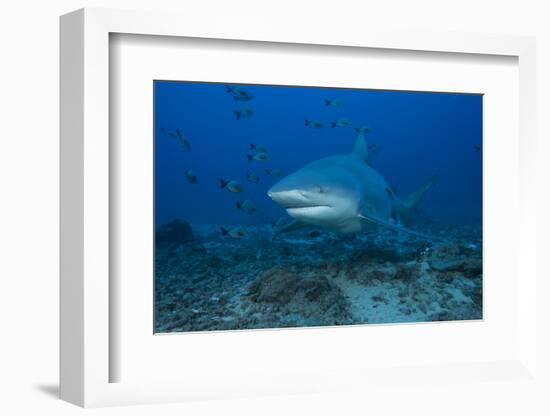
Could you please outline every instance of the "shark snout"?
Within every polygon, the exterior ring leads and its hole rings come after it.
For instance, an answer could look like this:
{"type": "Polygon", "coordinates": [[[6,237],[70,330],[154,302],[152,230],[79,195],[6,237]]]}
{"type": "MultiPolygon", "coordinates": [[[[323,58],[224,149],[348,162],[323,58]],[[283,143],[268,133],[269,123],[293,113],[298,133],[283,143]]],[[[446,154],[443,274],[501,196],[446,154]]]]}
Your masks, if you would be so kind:
{"type": "Polygon", "coordinates": [[[303,192],[299,190],[293,189],[278,189],[274,187],[268,191],[268,196],[275,202],[284,207],[289,207],[303,205],[308,203],[307,198],[303,192]]]}
{"type": "Polygon", "coordinates": [[[310,191],[297,188],[290,188],[276,185],[267,191],[267,195],[275,202],[287,209],[292,208],[300,208],[322,206],[327,205],[325,201],[320,201],[317,195],[310,191]]]}

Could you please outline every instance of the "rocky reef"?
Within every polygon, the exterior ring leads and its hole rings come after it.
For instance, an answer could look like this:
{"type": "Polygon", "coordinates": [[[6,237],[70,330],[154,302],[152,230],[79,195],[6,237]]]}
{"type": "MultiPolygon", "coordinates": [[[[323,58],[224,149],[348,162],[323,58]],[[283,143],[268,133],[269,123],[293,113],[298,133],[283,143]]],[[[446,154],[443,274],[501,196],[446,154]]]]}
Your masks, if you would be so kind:
{"type": "Polygon", "coordinates": [[[177,246],[194,241],[194,237],[191,226],[185,221],[175,219],[175,220],[159,226],[155,234],[155,245],[160,248],[172,246],[177,246]]]}
{"type": "Polygon", "coordinates": [[[349,302],[340,288],[322,273],[312,271],[306,274],[296,272],[280,267],[274,267],[261,274],[249,287],[248,299],[255,305],[259,312],[267,309],[288,326],[298,326],[303,324],[316,326],[323,325],[336,325],[353,323],[349,302]]]}
{"type": "Polygon", "coordinates": [[[170,332],[385,323],[482,319],[482,255],[480,227],[433,224],[425,232],[444,237],[439,240],[426,240],[382,230],[376,233],[361,235],[354,239],[341,239],[330,233],[305,231],[286,234],[272,240],[272,226],[248,226],[243,229],[243,238],[233,238],[229,235],[222,236],[218,225],[192,225],[179,221],[158,229],[155,262],[155,332],[170,332]]]}

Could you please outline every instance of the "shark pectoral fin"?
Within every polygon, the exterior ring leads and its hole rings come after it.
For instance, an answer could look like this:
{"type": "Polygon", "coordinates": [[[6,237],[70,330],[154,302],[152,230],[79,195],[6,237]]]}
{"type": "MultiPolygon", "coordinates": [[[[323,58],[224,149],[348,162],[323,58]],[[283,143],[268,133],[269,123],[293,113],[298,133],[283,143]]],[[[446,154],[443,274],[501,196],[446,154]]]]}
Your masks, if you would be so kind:
{"type": "Polygon", "coordinates": [[[394,231],[409,234],[421,238],[430,240],[439,239],[436,237],[426,235],[395,224],[370,216],[359,214],[359,218],[369,223],[373,224],[390,229],[394,231]]]}
{"type": "Polygon", "coordinates": [[[272,239],[273,239],[280,234],[286,232],[293,231],[309,227],[309,225],[305,223],[295,220],[292,221],[292,222],[282,227],[275,231],[272,237],[272,239]]]}

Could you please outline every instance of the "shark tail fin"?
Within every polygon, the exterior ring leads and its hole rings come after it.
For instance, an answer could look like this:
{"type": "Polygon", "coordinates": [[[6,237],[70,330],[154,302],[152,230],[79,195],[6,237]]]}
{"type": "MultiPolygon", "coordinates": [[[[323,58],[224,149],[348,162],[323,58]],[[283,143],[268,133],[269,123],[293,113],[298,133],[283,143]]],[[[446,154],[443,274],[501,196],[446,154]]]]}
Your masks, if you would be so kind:
{"type": "Polygon", "coordinates": [[[432,188],[437,181],[438,177],[437,175],[433,175],[429,181],[419,188],[405,199],[404,203],[409,210],[414,210],[419,204],[422,200],[428,190],[432,188]]]}
{"type": "Polygon", "coordinates": [[[221,178],[219,182],[220,184],[220,188],[222,188],[222,189],[226,187],[229,182],[230,181],[227,181],[222,178],[221,178]]]}
{"type": "Polygon", "coordinates": [[[236,120],[240,120],[241,116],[241,112],[236,110],[233,110],[233,112],[236,118],[236,120]]]}

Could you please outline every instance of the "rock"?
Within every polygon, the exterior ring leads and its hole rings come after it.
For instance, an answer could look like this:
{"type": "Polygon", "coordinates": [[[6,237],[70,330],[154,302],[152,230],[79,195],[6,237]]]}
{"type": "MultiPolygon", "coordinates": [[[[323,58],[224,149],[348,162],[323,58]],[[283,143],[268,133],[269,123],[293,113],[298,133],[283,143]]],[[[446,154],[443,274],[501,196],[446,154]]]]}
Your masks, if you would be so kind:
{"type": "Polygon", "coordinates": [[[482,262],[481,258],[471,258],[465,263],[464,267],[464,271],[467,276],[478,276],[482,274],[482,262]]]}
{"type": "Polygon", "coordinates": [[[380,294],[373,295],[371,298],[374,302],[378,302],[379,303],[384,302],[382,303],[388,304],[389,302],[382,293],[378,293],[380,294]]]}
{"type": "Polygon", "coordinates": [[[417,307],[422,313],[426,314],[427,312],[427,306],[423,303],[419,303],[418,302],[417,307]]]}
{"type": "Polygon", "coordinates": [[[462,304],[458,302],[450,302],[448,309],[444,309],[438,312],[429,315],[429,321],[444,321],[467,320],[477,320],[482,319],[482,312],[481,307],[473,307],[469,305],[462,304]]]}
{"type": "Polygon", "coordinates": [[[168,223],[158,226],[155,236],[155,241],[156,247],[164,247],[172,245],[176,246],[194,241],[193,233],[190,225],[185,221],[176,219],[168,223]]]}
{"type": "Polygon", "coordinates": [[[249,296],[252,301],[259,303],[271,303],[288,304],[293,297],[297,288],[297,281],[299,277],[287,271],[280,269],[274,268],[269,270],[262,275],[255,281],[251,285],[249,289],[249,296]]]}
{"type": "Polygon", "coordinates": [[[399,311],[403,314],[408,316],[412,314],[413,312],[413,310],[411,308],[407,307],[402,307],[404,308],[399,308],[399,311]]]}
{"type": "Polygon", "coordinates": [[[482,287],[480,284],[479,286],[475,285],[475,286],[463,289],[463,294],[466,296],[470,297],[470,298],[475,305],[480,308],[482,307],[483,294],[482,293],[482,287]]]}
{"type": "Polygon", "coordinates": [[[460,272],[464,271],[465,261],[461,259],[433,259],[430,263],[431,268],[437,271],[442,272],[450,272],[455,271],[460,272]]]}
{"type": "Polygon", "coordinates": [[[396,271],[394,275],[394,279],[397,279],[402,281],[407,282],[414,280],[418,277],[419,273],[419,269],[417,264],[408,264],[400,263],[396,265],[396,271]]]}
{"type": "Polygon", "coordinates": [[[284,315],[290,314],[303,316],[322,325],[342,324],[348,322],[351,317],[348,302],[339,288],[322,275],[311,275],[307,277],[284,268],[275,267],[260,275],[249,287],[248,297],[251,301],[264,306],[269,306],[270,310],[275,309],[280,313],[284,315]]]}

